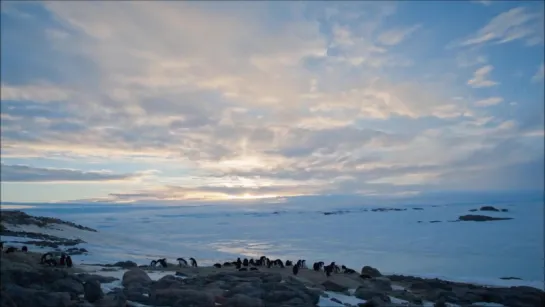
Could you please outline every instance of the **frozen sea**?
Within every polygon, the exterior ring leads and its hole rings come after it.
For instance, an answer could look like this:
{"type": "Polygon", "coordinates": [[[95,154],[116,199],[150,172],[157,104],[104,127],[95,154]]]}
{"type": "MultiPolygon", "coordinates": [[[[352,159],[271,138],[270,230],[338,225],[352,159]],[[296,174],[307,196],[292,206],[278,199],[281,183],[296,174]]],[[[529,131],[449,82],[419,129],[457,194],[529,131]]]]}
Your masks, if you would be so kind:
{"type": "Polygon", "coordinates": [[[195,257],[201,265],[221,262],[241,256],[254,257],[265,255],[272,258],[291,259],[307,259],[307,263],[321,260],[326,262],[333,261],[359,270],[364,264],[376,267],[383,272],[441,278],[494,285],[514,284],[499,277],[517,277],[523,279],[520,283],[544,288],[544,214],[542,201],[506,201],[499,203],[484,203],[476,202],[421,204],[412,203],[379,205],[328,206],[323,208],[277,204],[253,206],[212,205],[192,207],[116,205],[56,206],[47,205],[20,209],[30,214],[57,217],[97,229],[99,233],[73,233],[89,243],[84,244],[92,254],[78,257],[77,261],[88,263],[104,263],[122,260],[132,260],[146,265],[152,259],[165,257],[173,262],[176,257],[195,257]],[[489,205],[510,210],[506,212],[474,212],[490,216],[512,217],[512,220],[483,222],[449,222],[483,205],[489,205]],[[387,208],[408,209],[403,211],[372,212],[372,208],[387,208]],[[348,210],[341,214],[323,214],[338,210],[348,210]],[[435,220],[442,222],[428,223],[435,220]]]}

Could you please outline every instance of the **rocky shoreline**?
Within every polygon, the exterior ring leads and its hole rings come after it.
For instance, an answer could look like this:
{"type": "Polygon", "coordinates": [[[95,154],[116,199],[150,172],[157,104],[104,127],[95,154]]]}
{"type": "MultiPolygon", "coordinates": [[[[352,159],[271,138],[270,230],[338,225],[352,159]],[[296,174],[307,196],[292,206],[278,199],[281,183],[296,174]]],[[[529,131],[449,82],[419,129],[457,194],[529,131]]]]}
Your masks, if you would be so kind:
{"type": "MultiPolygon", "coordinates": [[[[383,275],[376,269],[367,266],[352,274],[337,273],[327,276],[324,272],[303,268],[295,276],[291,268],[256,266],[254,271],[238,271],[234,266],[210,267],[180,267],[176,264],[167,263],[166,267],[151,267],[147,264],[140,265],[130,261],[101,265],[77,265],[71,268],[40,265],[40,253],[16,251],[1,254],[1,307],[67,306],[74,307],[154,306],[199,307],[217,306],[242,307],[260,306],[264,307],[395,306],[493,306],[488,304],[493,303],[497,306],[529,307],[545,305],[545,291],[530,287],[493,287],[400,275],[383,275]]],[[[43,234],[3,229],[2,235],[25,236],[56,244],[43,246],[56,249],[60,246],[72,246],[66,239],[43,234]]],[[[21,214],[8,215],[9,222],[16,225],[17,221],[36,224],[36,218],[21,214]]],[[[52,226],[44,220],[76,227],[72,223],[48,218],[38,219],[39,224],[52,226]]],[[[84,253],[88,251],[74,246],[64,251],[73,255],[84,253]]],[[[96,231],[81,225],[77,225],[80,230],[96,231]]],[[[84,241],[71,239],[76,245],[84,241]]],[[[40,241],[27,241],[38,246],[40,241]]],[[[5,217],[2,211],[2,222],[5,217]]]]}
{"type": "Polygon", "coordinates": [[[51,306],[89,307],[94,306],[106,307],[129,306],[174,306],[213,307],[217,306],[250,307],[288,307],[333,306],[370,306],[449,306],[482,306],[486,303],[494,303],[512,307],[541,306],[545,300],[545,292],[531,287],[492,287],[399,275],[382,275],[376,268],[364,267],[366,275],[337,273],[327,277],[322,273],[303,268],[297,276],[292,275],[291,268],[272,268],[260,267],[255,271],[239,271],[232,267],[215,268],[211,267],[182,268],[170,263],[165,268],[134,267],[135,263],[123,262],[90,271],[85,265],[68,268],[47,267],[39,264],[39,254],[16,252],[1,255],[1,307],[22,306],[26,307],[51,306]],[[330,297],[336,292],[346,297],[351,296],[360,300],[357,304],[347,303],[336,297],[330,297]],[[102,286],[116,281],[117,286],[105,292],[102,286]],[[159,272],[163,273],[163,277],[153,281],[150,275],[159,272]],[[119,273],[119,277],[103,276],[105,271],[119,273]]]}

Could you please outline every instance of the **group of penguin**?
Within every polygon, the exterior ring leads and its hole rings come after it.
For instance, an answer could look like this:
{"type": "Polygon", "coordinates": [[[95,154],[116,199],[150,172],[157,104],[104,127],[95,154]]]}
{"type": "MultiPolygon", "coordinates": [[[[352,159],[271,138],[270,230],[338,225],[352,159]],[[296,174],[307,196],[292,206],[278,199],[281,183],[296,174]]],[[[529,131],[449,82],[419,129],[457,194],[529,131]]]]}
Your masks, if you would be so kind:
{"type": "Polygon", "coordinates": [[[41,256],[40,264],[42,264],[50,266],[58,266],[71,268],[73,265],[72,259],[71,259],[70,255],[65,255],[67,254],[62,253],[58,262],[57,261],[54,256],[52,252],[47,252],[41,256]]]}
{"type": "MultiPolygon", "coordinates": [[[[300,269],[307,268],[305,259],[301,259],[294,263],[288,259],[284,264],[281,259],[272,260],[264,256],[263,256],[257,260],[251,259],[247,259],[241,260],[239,257],[236,261],[230,262],[226,262],[222,264],[217,263],[213,266],[217,268],[235,266],[236,269],[240,271],[257,271],[260,266],[269,268],[276,267],[283,268],[288,267],[292,267],[292,274],[297,275],[300,269]]],[[[352,274],[357,272],[343,265],[340,267],[333,262],[327,266],[322,261],[313,263],[313,270],[318,272],[323,270],[328,278],[333,273],[339,273],[352,274]]]]}
{"type": "MultiPolygon", "coordinates": [[[[18,251],[19,250],[15,247],[8,247],[5,251],[6,254],[11,253],[18,251]]],[[[24,252],[28,252],[28,250],[27,246],[22,246],[21,251],[24,252]]],[[[3,250],[3,242],[0,242],[0,250],[4,251],[3,250]]]]}

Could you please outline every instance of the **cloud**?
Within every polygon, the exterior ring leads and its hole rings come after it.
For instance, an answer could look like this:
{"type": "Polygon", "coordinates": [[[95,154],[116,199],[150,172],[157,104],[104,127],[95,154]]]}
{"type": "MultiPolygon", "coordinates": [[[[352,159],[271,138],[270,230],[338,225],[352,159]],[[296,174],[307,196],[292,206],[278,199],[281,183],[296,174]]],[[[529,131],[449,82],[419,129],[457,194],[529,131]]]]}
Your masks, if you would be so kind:
{"type": "MultiPolygon", "coordinates": [[[[468,187],[474,183],[461,175],[477,169],[491,173],[501,164],[474,165],[460,162],[510,139],[518,140],[512,144],[533,153],[538,151],[529,144],[543,129],[535,104],[535,90],[513,98],[499,86],[485,96],[474,97],[473,89],[498,84],[488,78],[494,64],[503,83],[503,65],[482,49],[465,48],[454,55],[444,51],[443,44],[428,39],[433,27],[419,33],[419,42],[407,40],[421,26],[404,27],[399,21],[403,15],[392,2],[254,2],[250,3],[164,2],[84,2],[76,4],[35,3],[46,17],[36,14],[26,30],[42,40],[20,49],[14,34],[3,45],[3,63],[23,63],[33,58],[32,69],[3,68],[2,101],[2,161],[16,173],[12,178],[26,178],[31,172],[35,181],[48,177],[65,182],[123,181],[122,188],[112,185],[87,197],[117,202],[291,197],[328,194],[403,195],[444,188],[446,175],[459,176],[468,187]],[[498,108],[486,108],[503,100],[520,102],[511,115],[499,114],[498,108]],[[43,169],[20,165],[60,165],[68,159],[74,169],[43,169]],[[480,67],[469,82],[463,74],[465,67],[480,67]],[[80,171],[97,169],[96,164],[123,174],[80,171]],[[41,57],[37,50],[50,50],[54,56],[41,57]],[[161,173],[143,174],[140,169],[160,169],[161,173]],[[408,48],[395,47],[403,41],[408,48]]],[[[524,150],[501,158],[512,165],[526,163],[524,150]]],[[[20,27],[8,27],[15,35],[20,27]]]]}
{"type": "Polygon", "coordinates": [[[499,97],[491,97],[486,99],[480,100],[475,102],[475,105],[479,107],[486,107],[496,105],[502,102],[503,100],[503,98],[499,97]]]}
{"type": "Polygon", "coordinates": [[[543,12],[528,12],[528,9],[524,7],[516,7],[500,14],[493,18],[490,22],[480,29],[474,34],[463,40],[459,45],[464,46],[478,45],[487,43],[502,44],[518,40],[524,40],[527,45],[535,45],[543,43],[543,12]]]}
{"type": "Polygon", "coordinates": [[[487,80],[487,77],[489,73],[493,70],[493,66],[491,65],[487,65],[478,69],[474,72],[473,78],[468,81],[467,84],[474,88],[490,87],[499,84],[496,82],[491,80],[487,80]]]}
{"type": "Polygon", "coordinates": [[[545,75],[545,68],[544,63],[540,63],[542,64],[538,67],[538,69],[532,78],[532,82],[537,82],[542,81],[545,75]]]}
{"type": "Polygon", "coordinates": [[[380,44],[391,46],[396,45],[400,43],[404,40],[410,35],[416,31],[421,28],[421,25],[415,25],[410,27],[402,29],[403,28],[396,29],[392,29],[384,32],[379,35],[378,40],[380,44]]]}
{"type": "Polygon", "coordinates": [[[9,165],[1,163],[1,181],[4,182],[91,182],[114,181],[120,181],[129,180],[135,178],[135,175],[127,174],[114,174],[102,171],[84,171],[69,169],[40,168],[22,165],[9,165]]]}
{"type": "Polygon", "coordinates": [[[70,98],[72,94],[70,90],[69,90],[46,84],[38,84],[21,86],[17,86],[2,84],[0,89],[2,93],[2,100],[26,101],[37,102],[65,101],[70,98]]]}
{"type": "Polygon", "coordinates": [[[490,6],[493,2],[492,0],[475,0],[472,2],[476,3],[486,6],[490,6]]]}

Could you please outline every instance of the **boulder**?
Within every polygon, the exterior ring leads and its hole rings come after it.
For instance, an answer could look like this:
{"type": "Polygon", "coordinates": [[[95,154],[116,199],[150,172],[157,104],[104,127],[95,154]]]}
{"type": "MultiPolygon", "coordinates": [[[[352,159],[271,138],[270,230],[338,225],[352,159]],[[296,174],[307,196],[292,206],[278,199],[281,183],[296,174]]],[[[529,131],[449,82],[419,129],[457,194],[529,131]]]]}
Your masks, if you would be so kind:
{"type": "Polygon", "coordinates": [[[404,290],[393,290],[393,291],[389,293],[391,297],[392,296],[399,299],[407,301],[414,304],[421,304],[423,303],[422,299],[418,297],[414,294],[408,291],[404,290]]]}
{"type": "Polygon", "coordinates": [[[2,291],[0,295],[0,306],[3,307],[17,307],[16,303],[14,302],[7,292],[3,291],[2,291]]]}
{"type": "Polygon", "coordinates": [[[70,294],[65,292],[53,292],[40,290],[28,289],[19,286],[14,284],[3,285],[6,293],[17,306],[32,307],[67,307],[71,305],[71,301],[70,294]]]}
{"type": "Polygon", "coordinates": [[[93,274],[91,274],[81,273],[76,275],[84,282],[88,282],[92,280],[95,280],[99,282],[100,283],[110,283],[114,281],[119,280],[118,278],[109,276],[105,276],[93,274]]]}
{"type": "Polygon", "coordinates": [[[152,281],[151,279],[146,272],[138,268],[132,268],[124,273],[122,280],[122,285],[128,289],[131,285],[136,283],[142,285],[147,285],[151,283],[152,281]]]}
{"type": "Polygon", "coordinates": [[[361,275],[367,275],[373,277],[378,277],[382,276],[382,275],[379,270],[370,266],[364,266],[361,270],[361,275]]]}
{"type": "Polygon", "coordinates": [[[58,292],[66,292],[70,293],[71,297],[75,298],[79,295],[84,293],[84,287],[81,281],[71,278],[63,278],[52,283],[50,287],[53,291],[58,292]]]}
{"type": "Polygon", "coordinates": [[[160,289],[156,291],[152,300],[152,305],[159,306],[176,306],[183,307],[181,306],[204,307],[215,307],[215,302],[213,298],[205,293],[198,291],[194,290],[180,289],[160,289]]]}
{"type": "Polygon", "coordinates": [[[368,300],[364,303],[358,304],[359,307],[377,307],[386,306],[388,302],[389,304],[390,302],[390,298],[387,296],[383,297],[377,296],[368,300]]]}
{"type": "Polygon", "coordinates": [[[109,293],[103,298],[95,303],[95,307],[126,307],[127,305],[127,299],[124,295],[122,291],[118,292],[113,292],[109,293]]]}
{"type": "Polygon", "coordinates": [[[96,280],[91,280],[87,282],[86,282],[84,286],[84,296],[86,300],[92,303],[93,303],[103,298],[104,294],[101,288],[100,283],[96,280]]]}
{"type": "Polygon", "coordinates": [[[248,282],[243,282],[238,284],[237,284],[232,288],[229,291],[227,295],[228,297],[237,295],[238,294],[243,294],[246,296],[256,298],[260,298],[264,294],[264,290],[259,287],[259,285],[256,286],[255,284],[248,282]]]}
{"type": "Polygon", "coordinates": [[[166,275],[157,281],[153,283],[152,288],[155,289],[165,289],[173,287],[178,287],[182,285],[182,283],[180,279],[172,275],[166,275]]]}
{"type": "Polygon", "coordinates": [[[326,291],[339,292],[343,292],[347,290],[348,290],[348,288],[335,282],[331,280],[327,280],[321,284],[325,289],[326,291]]]}
{"type": "Polygon", "coordinates": [[[370,300],[376,297],[380,298],[382,301],[386,302],[390,302],[390,300],[388,296],[383,292],[379,290],[367,288],[365,287],[361,287],[357,288],[354,294],[354,296],[360,299],[366,300],[370,300]]]}
{"type": "Polygon", "coordinates": [[[368,285],[371,288],[381,291],[392,291],[391,280],[385,277],[377,277],[364,281],[364,285],[368,285]]]}
{"type": "Polygon", "coordinates": [[[228,307],[263,307],[264,305],[263,301],[260,298],[250,297],[243,294],[237,294],[227,300],[226,305],[228,307]]]}

